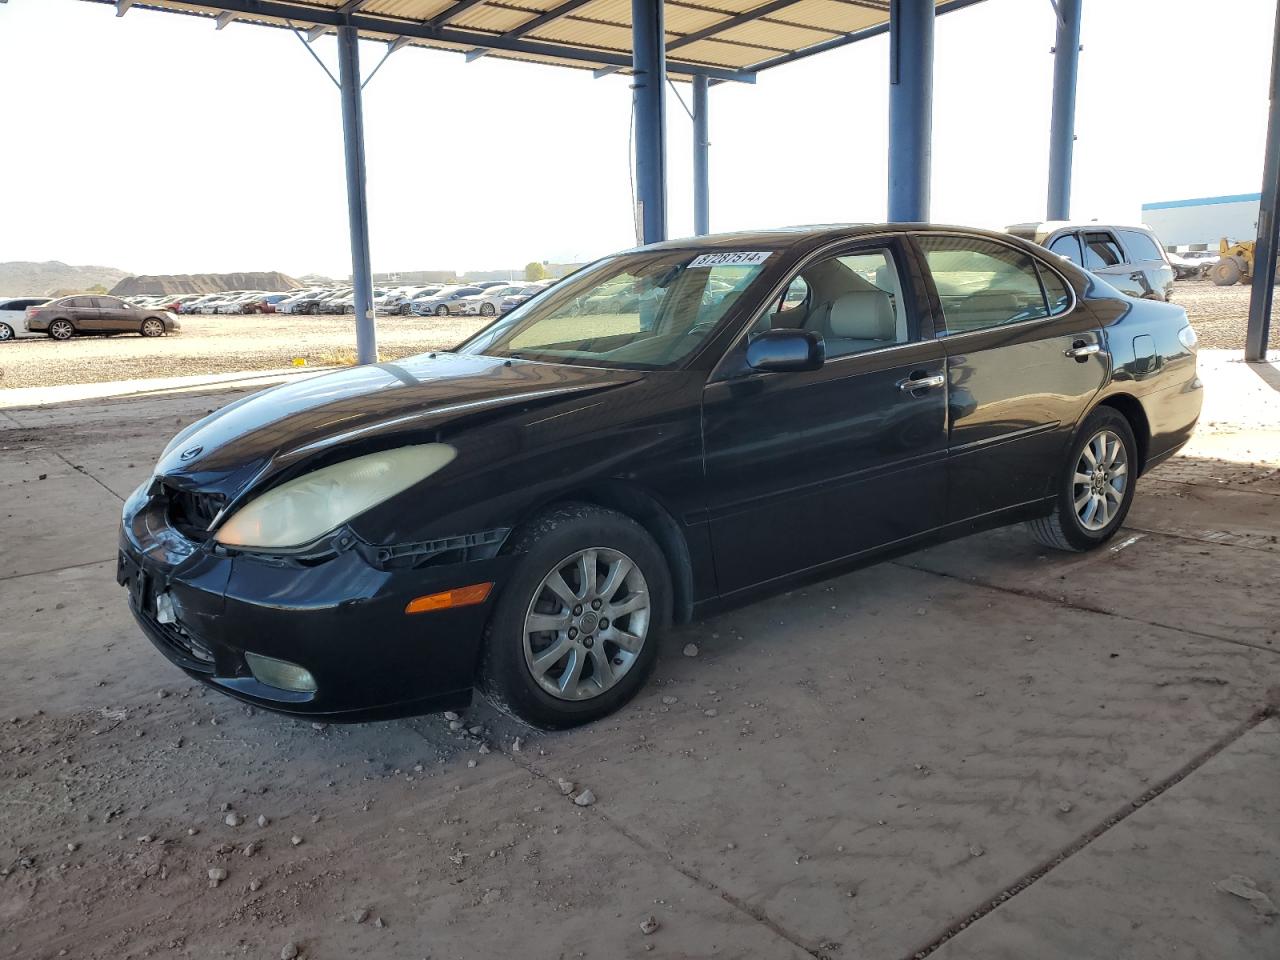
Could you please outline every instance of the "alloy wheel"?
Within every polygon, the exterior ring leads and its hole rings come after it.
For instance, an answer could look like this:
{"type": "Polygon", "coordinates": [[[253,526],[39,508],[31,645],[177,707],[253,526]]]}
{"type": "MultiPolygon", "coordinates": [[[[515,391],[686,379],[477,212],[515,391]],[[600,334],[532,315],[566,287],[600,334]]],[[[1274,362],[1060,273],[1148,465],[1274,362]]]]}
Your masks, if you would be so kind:
{"type": "Polygon", "coordinates": [[[142,332],[144,336],[153,337],[158,337],[164,333],[164,324],[160,321],[153,318],[143,322],[142,332]]]}
{"type": "Polygon", "coordinates": [[[526,613],[523,639],[525,662],[534,680],[546,692],[557,699],[582,701],[597,697],[617,684],[635,664],[644,645],[651,621],[651,602],[647,582],[639,567],[627,555],[607,547],[592,547],[577,552],[559,562],[541,582],[526,613]]]}
{"type": "Polygon", "coordinates": [[[56,320],[49,326],[49,333],[52,338],[56,340],[68,340],[74,333],[74,328],[70,322],[65,320],[56,320]]]}
{"type": "Polygon", "coordinates": [[[8,324],[0,323],[0,342],[8,341],[14,338],[14,333],[12,329],[8,324]]]}
{"type": "Polygon", "coordinates": [[[1085,530],[1096,532],[1106,528],[1123,504],[1129,478],[1127,457],[1124,444],[1120,437],[1110,430],[1100,430],[1086,443],[1076,464],[1073,479],[1073,501],[1077,518],[1085,530]]]}

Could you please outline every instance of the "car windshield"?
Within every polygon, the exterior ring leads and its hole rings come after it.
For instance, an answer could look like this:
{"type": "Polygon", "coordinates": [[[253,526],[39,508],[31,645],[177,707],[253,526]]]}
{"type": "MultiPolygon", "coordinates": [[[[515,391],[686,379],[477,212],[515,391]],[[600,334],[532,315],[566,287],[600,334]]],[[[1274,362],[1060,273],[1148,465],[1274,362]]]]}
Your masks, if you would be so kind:
{"type": "Polygon", "coordinates": [[[669,369],[678,366],[697,349],[762,271],[770,253],[710,253],[695,251],[663,250],[626,254],[602,261],[555,287],[544,296],[528,301],[460,347],[461,353],[632,369],[669,369]]]}

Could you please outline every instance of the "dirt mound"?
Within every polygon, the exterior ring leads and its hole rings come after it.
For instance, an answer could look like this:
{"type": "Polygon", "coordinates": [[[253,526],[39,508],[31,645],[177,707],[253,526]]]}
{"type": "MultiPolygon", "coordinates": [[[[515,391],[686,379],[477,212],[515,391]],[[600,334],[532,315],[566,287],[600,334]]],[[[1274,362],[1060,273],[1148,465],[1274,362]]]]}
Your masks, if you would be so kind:
{"type": "Polygon", "coordinates": [[[122,278],[109,292],[114,295],[123,296],[171,294],[205,294],[233,290],[285,291],[303,288],[302,282],[277,271],[216,274],[136,276],[122,278]]]}

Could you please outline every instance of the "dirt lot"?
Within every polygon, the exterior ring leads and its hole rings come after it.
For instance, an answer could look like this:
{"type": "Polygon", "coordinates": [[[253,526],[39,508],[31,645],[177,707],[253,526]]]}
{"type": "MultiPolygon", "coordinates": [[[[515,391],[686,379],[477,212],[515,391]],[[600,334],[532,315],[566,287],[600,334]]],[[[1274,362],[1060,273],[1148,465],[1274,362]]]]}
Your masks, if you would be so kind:
{"type": "MultiPolygon", "coordinates": [[[[354,361],[354,334],[352,317],[183,317],[180,335],[150,341],[138,337],[86,338],[59,344],[45,339],[17,341],[0,346],[0,389],[283,368],[299,357],[314,367],[354,361]]],[[[1198,331],[1202,348],[1243,349],[1249,287],[1218,288],[1208,281],[1180,281],[1176,288],[1176,301],[1186,308],[1198,331]]],[[[481,325],[479,318],[390,318],[378,319],[380,356],[387,361],[423,351],[453,347],[481,325]]],[[[1272,343],[1280,343],[1280,329],[1274,330],[1272,343]]]]}
{"type": "MultiPolygon", "coordinates": [[[[477,704],[455,730],[442,717],[328,728],[252,710],[190,683],[142,638],[113,579],[118,508],[176,426],[238,396],[236,389],[0,410],[0,956],[26,958],[261,958],[417,960],[739,957],[796,960],[1079,960],[1083,958],[1258,960],[1280,956],[1280,788],[1280,601],[1274,588],[1280,532],[1280,370],[1204,356],[1207,408],[1194,446],[1141,482],[1128,527],[1109,549],[1083,556],[1046,553],[1015,528],[941,546],[685,627],[666,639],[654,682],[611,720],[564,734],[533,734],[477,704]],[[592,791],[597,802],[579,807],[560,791],[559,778],[592,791]]],[[[377,637],[360,637],[357,650],[376,654],[377,637]]]]}

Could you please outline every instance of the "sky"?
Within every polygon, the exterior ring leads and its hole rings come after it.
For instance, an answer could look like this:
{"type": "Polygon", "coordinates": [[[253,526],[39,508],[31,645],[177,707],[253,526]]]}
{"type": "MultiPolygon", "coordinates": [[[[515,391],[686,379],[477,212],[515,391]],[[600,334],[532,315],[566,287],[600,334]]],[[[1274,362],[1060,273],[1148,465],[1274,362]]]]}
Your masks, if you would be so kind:
{"type": "MultiPolygon", "coordinates": [[[[75,0],[0,1],[0,118],[8,142],[0,154],[0,259],[104,265],[147,274],[265,270],[347,276],[350,270],[338,91],[290,32],[235,23],[218,32],[209,20],[135,9],[119,19],[112,7],[75,0]]],[[[531,260],[583,261],[635,244],[629,170],[630,92],[626,76],[593,79],[589,72],[409,48],[393,54],[364,92],[372,262],[374,271],[517,268],[531,260]]],[[[1227,16],[1202,0],[1084,0],[1072,213],[1075,218],[1138,222],[1143,202],[1253,192],[1260,188],[1275,0],[1236,0],[1227,16]]],[[[886,217],[888,76],[887,38],[877,37],[763,73],[755,85],[719,84],[710,92],[711,226],[715,231],[803,223],[882,220],[886,217]]],[[[1049,0],[988,0],[937,20],[931,219],[992,227],[1044,216],[1054,17],[1049,0]]],[[[667,96],[669,233],[692,233],[691,122],[679,103],[667,96]]],[[[325,36],[313,48],[337,73],[336,40],[325,36]]],[[[363,69],[371,70],[385,46],[361,43],[363,69]]]]}

